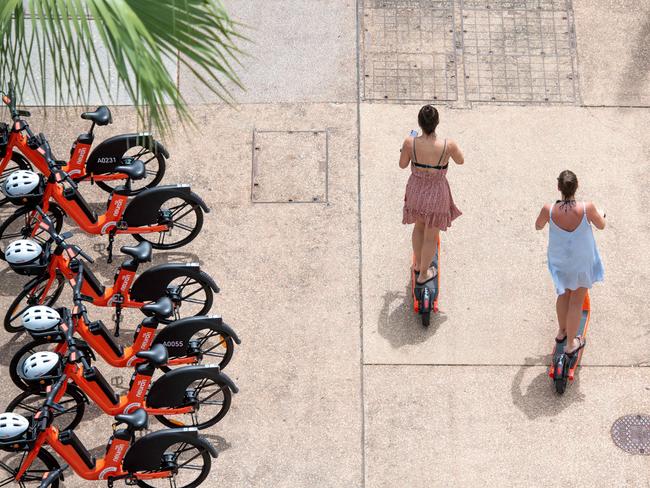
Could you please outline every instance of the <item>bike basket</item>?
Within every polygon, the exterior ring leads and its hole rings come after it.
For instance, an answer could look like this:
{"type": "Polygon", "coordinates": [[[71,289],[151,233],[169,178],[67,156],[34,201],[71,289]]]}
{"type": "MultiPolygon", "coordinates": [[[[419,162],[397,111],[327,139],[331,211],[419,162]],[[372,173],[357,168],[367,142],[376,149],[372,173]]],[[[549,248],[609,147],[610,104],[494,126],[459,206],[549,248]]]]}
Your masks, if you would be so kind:
{"type": "Polygon", "coordinates": [[[16,170],[9,174],[2,184],[2,191],[9,201],[15,205],[38,204],[42,202],[46,184],[43,176],[32,171],[24,170],[16,170]]]}
{"type": "Polygon", "coordinates": [[[40,244],[30,239],[22,239],[13,242],[7,246],[5,253],[5,259],[9,264],[13,271],[21,275],[36,276],[43,274],[47,269],[49,263],[50,249],[47,245],[44,247],[40,244]]]}
{"type": "Polygon", "coordinates": [[[35,353],[20,361],[17,368],[17,372],[19,377],[34,390],[42,390],[47,386],[56,382],[62,376],[64,366],[60,355],[54,352],[48,351],[43,351],[35,353]]]}
{"type": "Polygon", "coordinates": [[[4,157],[6,153],[7,148],[9,139],[9,132],[7,124],[3,123],[0,123],[0,157],[4,157]]]}

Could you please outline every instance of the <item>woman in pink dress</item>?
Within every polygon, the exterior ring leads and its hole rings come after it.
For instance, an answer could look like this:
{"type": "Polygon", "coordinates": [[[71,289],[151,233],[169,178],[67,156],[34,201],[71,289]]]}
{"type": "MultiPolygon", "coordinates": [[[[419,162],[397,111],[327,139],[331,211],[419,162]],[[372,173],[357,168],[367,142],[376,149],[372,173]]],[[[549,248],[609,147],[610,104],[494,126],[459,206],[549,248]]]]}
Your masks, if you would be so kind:
{"type": "Polygon", "coordinates": [[[437,271],[430,267],[435,251],[440,229],[445,230],[450,226],[452,221],[462,214],[454,203],[446,175],[450,157],[457,164],[464,164],[464,156],[457,144],[452,139],[440,139],[435,132],[439,122],[439,113],[432,105],[425,105],[419,110],[418,121],[422,135],[405,139],[402,147],[399,165],[403,170],[411,164],[411,175],[407,183],[403,211],[403,224],[415,224],[412,235],[412,244],[415,257],[415,269],[418,284],[422,284],[435,278],[437,271]]]}

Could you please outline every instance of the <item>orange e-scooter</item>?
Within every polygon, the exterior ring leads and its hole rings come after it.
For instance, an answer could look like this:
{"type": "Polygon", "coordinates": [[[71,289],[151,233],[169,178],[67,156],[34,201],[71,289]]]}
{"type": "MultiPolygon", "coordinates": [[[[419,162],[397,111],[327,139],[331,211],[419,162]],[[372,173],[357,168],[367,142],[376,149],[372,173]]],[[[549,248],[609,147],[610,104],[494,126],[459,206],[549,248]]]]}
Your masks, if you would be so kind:
{"type": "Polygon", "coordinates": [[[438,237],[435,253],[431,264],[437,271],[436,276],[432,279],[422,284],[417,283],[417,276],[414,270],[416,261],[414,254],[412,258],[411,275],[411,283],[414,311],[421,316],[422,324],[427,327],[430,323],[431,312],[438,313],[438,304],[440,280],[440,238],[438,237]]]}
{"type": "MultiPolygon", "coordinates": [[[[549,370],[549,375],[554,381],[555,389],[558,394],[562,394],[565,392],[568,382],[574,380],[576,370],[580,362],[584,349],[583,347],[573,355],[570,356],[565,353],[566,339],[562,342],[556,344],[552,357],[552,364],[549,370]]],[[[590,298],[588,292],[583,300],[581,321],[576,335],[585,338],[588,330],[590,315],[590,298]]]]}

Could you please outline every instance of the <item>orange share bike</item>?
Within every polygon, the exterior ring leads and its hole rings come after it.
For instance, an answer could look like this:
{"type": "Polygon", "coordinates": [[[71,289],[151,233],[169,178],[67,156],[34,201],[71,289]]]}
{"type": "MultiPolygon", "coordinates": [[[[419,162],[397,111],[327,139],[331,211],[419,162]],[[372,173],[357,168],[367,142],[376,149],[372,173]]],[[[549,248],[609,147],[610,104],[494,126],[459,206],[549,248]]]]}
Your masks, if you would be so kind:
{"type": "Polygon", "coordinates": [[[119,480],[124,480],[127,484],[148,487],[172,486],[179,488],[193,488],[201,484],[208,476],[213,458],[217,458],[217,452],[207,439],[199,435],[196,428],[181,428],[158,430],[136,439],[135,433],[148,428],[148,415],[143,409],[137,409],[131,414],[122,414],[115,416],[114,431],[107,444],[105,456],[99,459],[94,458],[72,429],[60,429],[53,424],[57,414],[66,408],[58,402],[67,380],[63,377],[50,387],[38,406],[27,418],[20,415],[5,413],[0,416],[5,423],[0,441],[0,482],[2,486],[15,483],[21,487],[38,484],[39,488],[57,488],[65,470],[69,467],[77,474],[86,480],[105,480],[110,488],[119,480]],[[44,447],[49,447],[65,461],[62,467],[44,447]]]}
{"type": "MultiPolygon", "coordinates": [[[[81,118],[92,123],[89,132],[80,134],[72,146],[69,161],[61,163],[61,168],[65,171],[76,181],[88,181],[95,183],[104,190],[110,192],[126,180],[126,175],[115,170],[119,166],[130,166],[140,161],[146,169],[145,173],[139,181],[139,186],[131,190],[133,194],[156,185],[162,180],[166,167],[166,160],[169,156],[167,150],[148,133],[133,133],[114,136],[102,142],[91,151],[91,147],[94,141],[94,127],[112,124],[112,116],[107,106],[100,106],[93,112],[82,113],[81,118]]],[[[8,93],[2,97],[3,101],[9,108],[12,120],[11,126],[0,122],[0,181],[4,181],[8,175],[17,170],[31,170],[35,167],[46,176],[51,172],[47,163],[37,149],[37,140],[23,117],[30,117],[30,112],[17,109],[13,85],[9,84],[8,93]]],[[[5,202],[0,200],[0,205],[5,202]]]]}
{"type": "MultiPolygon", "coordinates": [[[[132,234],[138,241],[146,241],[149,234],[157,234],[157,239],[148,240],[155,249],[171,249],[180,247],[192,241],[199,233],[203,224],[203,213],[210,210],[199,196],[192,192],[188,185],[168,185],[145,189],[130,200],[131,180],[141,177],[146,171],[143,162],[136,161],[129,165],[119,166],[115,169],[127,176],[125,185],[117,188],[110,195],[105,213],[97,215],[82,196],[76,183],[53,158],[49,144],[42,133],[37,137],[38,151],[47,162],[50,172],[43,184],[35,186],[30,192],[9,199],[20,206],[22,199],[28,202],[4,221],[0,228],[0,255],[3,259],[8,240],[19,238],[39,238],[38,231],[39,214],[33,208],[39,204],[54,222],[57,231],[61,229],[64,213],[70,218],[87,234],[109,235],[108,262],[112,261],[113,240],[116,234],[132,234]]],[[[11,181],[11,174],[5,181],[4,194],[9,194],[10,188],[5,188],[11,181]]]]}
{"type": "MultiPolygon", "coordinates": [[[[122,308],[142,308],[145,303],[155,301],[162,297],[170,298],[173,306],[172,313],[175,320],[186,317],[206,314],[211,308],[215,293],[219,293],[219,288],[212,278],[200,268],[199,263],[169,263],[153,266],[136,277],[139,264],[151,261],[151,244],[143,242],[134,247],[122,247],[121,251],[128,256],[115,275],[112,286],[105,287],[88,267],[84,267],[82,292],[94,306],[115,308],[115,336],[119,335],[122,308]]],[[[39,230],[50,237],[41,244],[42,253],[37,259],[26,263],[14,263],[9,255],[8,261],[12,269],[19,274],[35,276],[23,288],[7,309],[4,320],[4,327],[9,332],[21,332],[23,328],[20,317],[28,307],[39,304],[53,306],[60,296],[66,280],[71,281],[77,273],[70,267],[71,260],[82,254],[89,262],[94,262],[78,246],[68,244],[69,233],[58,234],[54,222],[37,206],[34,211],[40,216],[39,230]]]]}
{"type": "MultiPolygon", "coordinates": [[[[55,398],[56,403],[62,402],[67,405],[65,409],[54,415],[58,418],[57,425],[72,429],[82,420],[88,398],[104,412],[113,416],[143,408],[165,425],[171,427],[188,426],[204,429],[217,423],[226,415],[230,407],[233,393],[238,393],[238,386],[215,365],[200,365],[184,366],[170,370],[152,382],[155,370],[167,364],[169,358],[167,350],[162,344],[156,344],[150,349],[136,353],[136,357],[142,360],[136,367],[127,392],[118,396],[100,371],[91,364],[94,354],[87,343],[74,337],[74,324],[69,310],[61,309],[63,321],[60,325],[66,338],[68,354],[64,357],[52,352],[41,352],[33,354],[18,365],[18,371],[23,381],[31,386],[30,390],[22,392],[9,403],[7,411],[23,414],[35,412],[35,405],[41,404],[44,394],[41,388],[45,382],[66,378],[55,398]],[[40,370],[34,375],[30,367],[34,361],[39,362],[44,356],[48,365],[48,370],[40,370]]],[[[74,315],[81,313],[79,305],[75,305],[74,315]]]]}

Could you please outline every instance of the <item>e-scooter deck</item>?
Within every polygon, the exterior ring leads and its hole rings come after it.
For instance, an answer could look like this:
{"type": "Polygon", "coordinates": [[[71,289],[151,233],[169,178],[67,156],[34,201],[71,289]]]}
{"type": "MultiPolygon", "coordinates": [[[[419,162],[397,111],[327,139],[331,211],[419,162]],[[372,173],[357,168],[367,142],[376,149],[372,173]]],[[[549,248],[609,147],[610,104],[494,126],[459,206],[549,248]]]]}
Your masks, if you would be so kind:
{"type": "MultiPolygon", "coordinates": [[[[556,345],[553,352],[553,359],[552,364],[549,370],[549,375],[554,381],[556,390],[558,394],[563,394],[567,385],[567,381],[574,381],[575,372],[580,362],[584,349],[583,347],[572,359],[565,355],[566,340],[556,345]]],[[[578,329],[577,335],[586,338],[589,324],[590,314],[590,299],[588,291],[582,304],[582,315],[580,325],[578,329]]]]}
{"type": "Polygon", "coordinates": [[[438,303],[440,283],[440,238],[438,237],[436,249],[431,265],[437,270],[437,275],[433,280],[421,285],[416,283],[417,276],[414,271],[416,261],[414,254],[412,258],[411,279],[413,304],[415,313],[421,314],[422,324],[427,327],[430,323],[430,318],[431,312],[438,313],[438,303]]]}

